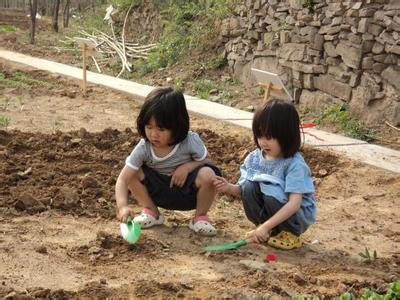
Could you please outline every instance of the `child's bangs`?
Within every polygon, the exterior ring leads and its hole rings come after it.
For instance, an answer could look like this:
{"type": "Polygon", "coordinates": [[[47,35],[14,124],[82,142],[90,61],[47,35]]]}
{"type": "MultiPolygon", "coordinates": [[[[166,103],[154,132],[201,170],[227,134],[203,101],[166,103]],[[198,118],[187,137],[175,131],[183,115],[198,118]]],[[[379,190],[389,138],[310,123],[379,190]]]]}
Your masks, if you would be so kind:
{"type": "Polygon", "coordinates": [[[172,128],[171,122],[170,118],[167,113],[163,108],[162,106],[158,105],[153,111],[149,112],[148,116],[146,116],[146,125],[149,121],[150,122],[151,117],[152,119],[153,117],[156,124],[159,128],[170,129],[172,128]]]}

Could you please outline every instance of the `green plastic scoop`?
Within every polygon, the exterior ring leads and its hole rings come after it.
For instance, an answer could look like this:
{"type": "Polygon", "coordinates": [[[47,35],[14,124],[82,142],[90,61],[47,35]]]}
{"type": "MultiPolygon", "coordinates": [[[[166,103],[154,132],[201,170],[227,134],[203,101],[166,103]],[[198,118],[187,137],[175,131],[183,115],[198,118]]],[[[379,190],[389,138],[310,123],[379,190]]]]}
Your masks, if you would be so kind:
{"type": "Polygon", "coordinates": [[[122,236],[128,243],[133,244],[139,239],[141,232],[141,228],[140,224],[133,223],[130,217],[127,221],[126,223],[121,223],[120,226],[121,234],[122,236]]]}
{"type": "Polygon", "coordinates": [[[248,241],[244,240],[238,240],[240,241],[229,242],[216,245],[213,245],[204,247],[204,250],[207,251],[229,250],[236,249],[237,249],[248,244],[248,241]]]}

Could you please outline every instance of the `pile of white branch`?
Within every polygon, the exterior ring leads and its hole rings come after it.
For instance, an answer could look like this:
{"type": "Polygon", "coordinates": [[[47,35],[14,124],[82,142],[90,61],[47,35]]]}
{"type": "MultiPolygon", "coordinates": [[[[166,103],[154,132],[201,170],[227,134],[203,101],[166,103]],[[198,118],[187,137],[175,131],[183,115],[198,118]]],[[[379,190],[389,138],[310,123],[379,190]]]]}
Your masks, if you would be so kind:
{"type": "Polygon", "coordinates": [[[120,72],[117,77],[118,77],[126,70],[131,72],[132,64],[127,60],[132,59],[147,59],[148,53],[150,50],[156,47],[156,44],[140,45],[138,43],[126,42],[121,41],[106,34],[98,30],[96,30],[91,34],[85,31],[80,31],[79,33],[86,38],[94,42],[96,46],[96,51],[106,58],[118,56],[120,59],[122,64],[122,68],[120,72]]]}
{"type": "MultiPolygon", "coordinates": [[[[100,30],[94,30],[91,34],[83,30],[79,31],[82,36],[83,37],[92,41],[96,46],[96,52],[101,54],[101,58],[97,60],[92,56],[91,56],[99,72],[101,73],[100,66],[98,65],[108,65],[111,58],[118,56],[123,67],[117,76],[118,78],[125,70],[131,72],[132,65],[129,61],[129,59],[142,59],[146,60],[149,51],[157,46],[156,44],[140,45],[137,43],[129,42],[125,41],[125,28],[129,14],[134,5],[134,0],[126,13],[123,25],[121,39],[117,38],[114,31],[112,18],[109,17],[111,16],[113,9],[112,5],[107,8],[107,14],[104,20],[109,20],[109,24],[111,27],[112,36],[108,35],[100,30]]],[[[75,42],[74,38],[66,37],[68,41],[60,41],[68,44],[71,42],[75,42]]],[[[58,52],[62,50],[57,47],[58,52]]]]}
{"type": "MultiPolygon", "coordinates": [[[[149,51],[157,46],[156,44],[140,45],[138,43],[128,42],[119,40],[115,37],[116,36],[112,37],[103,32],[96,30],[91,33],[81,30],[79,32],[81,36],[93,42],[96,46],[96,52],[100,54],[99,63],[92,55],[92,58],[99,72],[101,72],[99,65],[106,65],[109,63],[110,59],[117,56],[120,60],[122,65],[122,69],[117,76],[118,78],[125,70],[131,72],[132,64],[128,61],[131,59],[142,59],[146,60],[148,55],[149,51]]],[[[69,40],[74,41],[74,39],[69,37],[65,37],[69,40]]]]}

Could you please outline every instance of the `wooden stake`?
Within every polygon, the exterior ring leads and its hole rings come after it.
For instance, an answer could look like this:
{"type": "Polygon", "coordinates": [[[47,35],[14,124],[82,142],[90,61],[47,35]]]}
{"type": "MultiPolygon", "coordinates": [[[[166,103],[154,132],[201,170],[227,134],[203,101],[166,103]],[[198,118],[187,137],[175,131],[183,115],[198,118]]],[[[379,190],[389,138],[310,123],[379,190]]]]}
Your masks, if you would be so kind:
{"type": "Polygon", "coordinates": [[[87,45],[85,44],[82,45],[83,53],[83,87],[82,85],[83,92],[83,96],[86,97],[87,97],[87,80],[86,75],[87,57],[88,57],[87,52],[87,45]]]}
{"type": "Polygon", "coordinates": [[[273,83],[269,82],[266,88],[264,96],[264,102],[267,102],[269,97],[270,97],[270,95],[272,84],[273,83]]]}
{"type": "Polygon", "coordinates": [[[258,83],[258,85],[262,86],[265,90],[264,98],[264,102],[267,102],[270,96],[271,96],[271,92],[273,92],[279,94],[285,94],[285,92],[283,89],[279,88],[278,88],[270,82],[266,83],[258,83]]]}

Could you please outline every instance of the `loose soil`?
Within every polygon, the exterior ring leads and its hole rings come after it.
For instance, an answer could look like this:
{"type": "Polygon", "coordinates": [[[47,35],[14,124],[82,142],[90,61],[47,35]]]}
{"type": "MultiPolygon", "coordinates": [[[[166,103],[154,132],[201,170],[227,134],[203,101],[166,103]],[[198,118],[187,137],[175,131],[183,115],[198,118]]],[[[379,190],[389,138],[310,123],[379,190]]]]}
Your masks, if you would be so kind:
{"type": "MultiPolygon", "coordinates": [[[[129,245],[121,238],[114,210],[114,184],[125,159],[139,139],[134,126],[141,102],[129,95],[90,84],[88,98],[81,97],[79,81],[0,60],[0,72],[9,80],[18,72],[27,78],[33,78],[29,88],[7,84],[5,80],[0,80],[0,116],[9,118],[10,124],[0,132],[0,296],[59,299],[72,298],[151,298],[238,299],[316,295],[328,299],[347,291],[360,296],[366,287],[384,293],[389,283],[400,278],[400,213],[399,209],[400,179],[398,175],[358,163],[314,148],[304,147],[303,153],[312,170],[317,192],[318,220],[305,234],[306,244],[300,250],[282,251],[263,245],[249,245],[233,251],[206,253],[201,250],[203,246],[242,238],[245,232],[254,228],[244,215],[239,199],[218,195],[209,215],[218,227],[218,235],[212,238],[197,236],[186,227],[193,212],[163,211],[167,219],[165,225],[144,231],[137,244],[129,245]],[[363,262],[359,254],[366,249],[377,252],[378,258],[370,263],[363,262]],[[277,256],[276,262],[270,264],[263,259],[271,253],[277,256]]],[[[231,182],[238,179],[240,162],[254,147],[250,130],[191,114],[191,126],[204,140],[212,158],[231,182]]],[[[37,33],[37,46],[26,44],[26,31],[0,34],[0,44],[6,49],[70,64],[80,65],[79,55],[68,52],[58,52],[46,31],[48,24],[44,19],[37,33]]],[[[397,133],[382,125],[378,131],[383,140],[396,149],[397,133]]],[[[165,70],[150,78],[143,78],[150,84],[163,85],[171,71],[165,70]]],[[[138,213],[140,209],[132,198],[130,204],[138,213]]],[[[249,94],[243,90],[241,97],[246,98],[249,94]]],[[[243,106],[245,102],[238,99],[237,104],[243,106]]]]}
{"type": "MultiPolygon", "coordinates": [[[[187,227],[192,212],[163,211],[167,218],[166,224],[157,228],[145,230],[137,243],[131,246],[125,243],[119,233],[119,225],[114,213],[115,199],[113,193],[115,181],[126,157],[139,139],[133,125],[142,102],[128,95],[90,84],[88,98],[82,98],[78,81],[0,60],[0,72],[10,79],[16,72],[45,83],[32,88],[12,87],[1,81],[1,115],[10,117],[10,125],[0,132],[0,295],[61,299],[87,297],[112,298],[234,298],[241,299],[273,296],[316,295],[329,298],[347,291],[360,295],[365,287],[384,292],[388,283],[400,277],[400,212],[397,208],[400,195],[400,179],[398,175],[347,160],[332,153],[305,147],[303,153],[313,172],[318,196],[318,221],[305,235],[306,244],[300,250],[280,251],[264,245],[251,245],[232,251],[204,253],[201,246],[239,239],[254,226],[245,218],[239,199],[219,195],[209,214],[218,229],[218,235],[212,238],[197,236],[187,227]],[[378,258],[370,263],[364,263],[359,255],[366,248],[377,251],[378,258]],[[266,263],[264,257],[271,252],[277,256],[276,263],[266,263]]],[[[254,148],[251,131],[191,114],[191,128],[198,132],[208,147],[211,156],[229,180],[238,180],[239,166],[245,155],[254,148]]],[[[131,204],[137,212],[141,211],[132,198],[131,204]]]]}
{"type": "MultiPolygon", "coordinates": [[[[194,80],[209,80],[218,87],[210,98],[229,106],[247,110],[258,106],[264,101],[256,86],[247,86],[235,81],[229,72],[228,67],[215,70],[210,69],[207,65],[215,57],[215,53],[222,52],[222,44],[218,42],[213,49],[206,53],[199,51],[192,51],[189,57],[183,58],[180,62],[169,67],[161,69],[156,72],[140,76],[136,75],[133,67],[133,73],[123,75],[134,81],[153,86],[165,86],[170,85],[175,81],[179,81],[185,93],[196,96],[196,92],[193,84],[194,80]]],[[[51,18],[44,17],[37,21],[35,45],[29,44],[28,31],[30,22],[23,12],[16,10],[4,9],[0,14],[0,24],[12,24],[21,29],[15,32],[1,32],[0,37],[0,45],[5,49],[47,59],[74,66],[81,67],[81,52],[78,47],[74,48],[69,47],[59,40],[66,40],[63,35],[71,38],[78,35],[75,28],[60,28],[60,34],[56,34],[51,30],[51,18]]],[[[381,123],[363,125],[370,129],[375,137],[370,142],[394,149],[400,150],[400,131],[388,126],[383,119],[381,123]]],[[[106,65],[101,67],[102,71],[116,77],[121,68],[118,59],[111,59],[106,65]]],[[[324,130],[341,134],[335,123],[323,122],[319,127],[324,130]]],[[[131,36],[142,36],[143,34],[138,26],[132,24],[127,34],[127,39],[131,36]]],[[[304,122],[313,121],[316,117],[316,113],[303,113],[299,111],[304,122]]],[[[97,73],[97,68],[92,60],[88,61],[88,69],[97,73]]],[[[158,36],[160,32],[153,32],[152,35],[158,36]]],[[[90,31],[90,28],[79,28],[86,30],[90,31]]]]}

